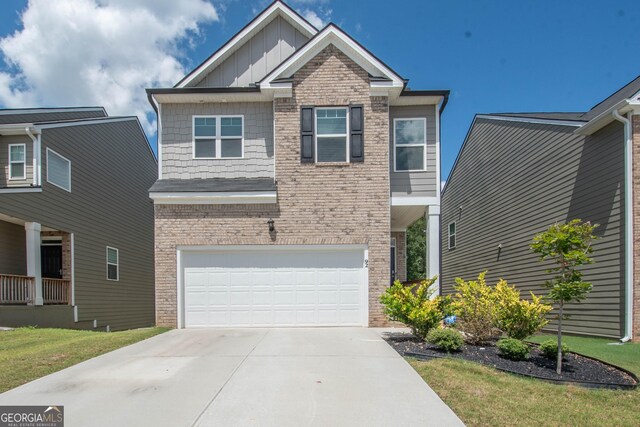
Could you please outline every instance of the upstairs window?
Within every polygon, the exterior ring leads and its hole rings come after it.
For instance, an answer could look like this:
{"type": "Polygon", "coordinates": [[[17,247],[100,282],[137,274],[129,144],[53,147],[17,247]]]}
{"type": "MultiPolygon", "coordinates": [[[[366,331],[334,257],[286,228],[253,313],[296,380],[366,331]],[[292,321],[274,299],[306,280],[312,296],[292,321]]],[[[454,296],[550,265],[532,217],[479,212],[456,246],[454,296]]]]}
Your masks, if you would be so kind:
{"type": "Polygon", "coordinates": [[[106,251],[107,249],[107,279],[113,281],[119,281],[119,253],[118,249],[107,246],[106,251]]]}
{"type": "Polygon", "coordinates": [[[52,184],[69,192],[71,192],[71,161],[52,150],[47,147],[47,182],[52,184]]]}
{"type": "Polygon", "coordinates": [[[10,144],[8,149],[9,151],[9,180],[21,180],[26,179],[26,144],[10,144]]]}
{"type": "Polygon", "coordinates": [[[448,225],[448,248],[453,250],[456,246],[456,222],[453,222],[448,225]]]}
{"type": "Polygon", "coordinates": [[[196,159],[220,159],[243,158],[243,116],[194,116],[193,121],[193,157],[196,159]]]}
{"type": "Polygon", "coordinates": [[[327,162],[346,162],[348,158],[347,115],[347,108],[340,107],[338,108],[316,108],[316,160],[318,163],[327,162]]]}
{"type": "Polygon", "coordinates": [[[413,119],[394,119],[394,140],[395,162],[395,171],[407,172],[414,171],[426,171],[426,118],[415,118],[413,119]]]}

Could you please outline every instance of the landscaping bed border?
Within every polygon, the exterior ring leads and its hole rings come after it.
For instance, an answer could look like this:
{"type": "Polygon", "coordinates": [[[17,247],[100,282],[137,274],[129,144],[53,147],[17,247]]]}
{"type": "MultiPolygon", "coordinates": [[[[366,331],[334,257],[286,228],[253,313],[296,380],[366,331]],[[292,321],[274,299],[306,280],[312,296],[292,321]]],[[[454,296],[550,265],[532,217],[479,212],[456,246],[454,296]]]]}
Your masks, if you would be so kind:
{"type": "Polygon", "coordinates": [[[485,366],[504,372],[528,378],[532,378],[560,385],[576,385],[587,388],[612,389],[633,390],[637,388],[640,381],[634,373],[624,368],[593,357],[584,355],[580,353],[570,351],[570,353],[595,361],[619,370],[630,376],[635,382],[635,384],[611,383],[571,380],[566,380],[554,379],[542,376],[526,374],[509,369],[503,368],[480,362],[466,359],[449,355],[433,355],[408,351],[403,353],[406,356],[424,360],[429,359],[449,359],[464,360],[472,363],[476,363],[485,366]]]}

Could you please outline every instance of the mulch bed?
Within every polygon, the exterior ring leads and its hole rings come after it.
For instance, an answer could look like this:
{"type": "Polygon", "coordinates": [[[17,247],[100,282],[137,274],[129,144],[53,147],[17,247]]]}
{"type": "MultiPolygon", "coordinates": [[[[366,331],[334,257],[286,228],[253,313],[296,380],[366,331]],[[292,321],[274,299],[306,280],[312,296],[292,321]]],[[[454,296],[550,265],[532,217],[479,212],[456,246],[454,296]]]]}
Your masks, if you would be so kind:
{"type": "Polygon", "coordinates": [[[630,372],[598,360],[572,353],[566,354],[563,363],[563,372],[560,376],[555,372],[556,365],[555,360],[546,359],[536,346],[532,345],[529,358],[524,361],[512,361],[501,356],[494,345],[484,346],[477,346],[465,344],[460,351],[449,354],[424,341],[418,339],[407,333],[390,333],[383,337],[400,355],[421,358],[438,358],[449,357],[462,359],[480,363],[501,370],[513,373],[560,383],[573,383],[590,387],[615,388],[635,388],[639,382],[636,376],[630,372]]]}

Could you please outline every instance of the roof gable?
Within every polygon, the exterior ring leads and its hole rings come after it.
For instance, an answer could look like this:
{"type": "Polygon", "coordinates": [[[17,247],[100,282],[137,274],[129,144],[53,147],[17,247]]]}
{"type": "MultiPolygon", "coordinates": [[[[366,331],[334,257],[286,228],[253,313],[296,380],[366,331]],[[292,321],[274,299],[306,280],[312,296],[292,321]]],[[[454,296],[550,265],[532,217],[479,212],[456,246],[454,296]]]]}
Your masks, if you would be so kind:
{"type": "MultiPolygon", "coordinates": [[[[274,21],[284,21],[287,25],[285,31],[291,34],[281,36],[289,45],[293,44],[294,50],[304,42],[303,38],[307,39],[317,34],[318,30],[295,11],[281,1],[277,0],[268,7],[235,35],[226,43],[174,86],[178,88],[200,86],[202,81],[218,67],[223,66],[225,61],[243,49],[247,49],[248,43],[252,38],[262,32],[274,21]]],[[[227,86],[238,86],[237,76],[235,81],[227,86]]],[[[229,78],[220,80],[229,83],[229,78]]],[[[220,72],[224,73],[225,69],[221,68],[220,72]]],[[[264,75],[268,72],[265,68],[264,75]]],[[[283,58],[277,58],[278,62],[283,58]]],[[[251,57],[250,53],[246,56],[251,57]]],[[[205,86],[209,85],[205,82],[205,86]]]]}
{"type": "Polygon", "coordinates": [[[403,78],[337,26],[332,23],[318,33],[303,46],[266,76],[260,83],[260,89],[278,89],[285,85],[290,85],[290,83],[282,80],[289,78],[297,71],[329,45],[333,45],[355,62],[372,76],[371,84],[387,88],[404,88],[406,82],[403,78]]]}

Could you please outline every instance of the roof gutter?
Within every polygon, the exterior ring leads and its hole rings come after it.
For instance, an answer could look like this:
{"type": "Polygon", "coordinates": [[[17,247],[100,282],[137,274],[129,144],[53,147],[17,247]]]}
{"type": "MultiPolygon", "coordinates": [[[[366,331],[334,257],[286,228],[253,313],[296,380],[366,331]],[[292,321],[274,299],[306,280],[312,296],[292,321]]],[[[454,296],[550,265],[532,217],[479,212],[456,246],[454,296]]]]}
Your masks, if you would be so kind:
{"type": "Polygon", "coordinates": [[[634,247],[633,242],[633,186],[633,169],[632,148],[633,144],[631,122],[630,117],[631,113],[628,113],[628,117],[621,116],[616,108],[611,113],[614,119],[623,123],[624,127],[625,143],[624,151],[625,203],[625,238],[624,242],[625,248],[625,335],[620,341],[624,343],[633,339],[633,285],[634,281],[633,256],[634,247]]]}

